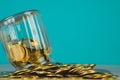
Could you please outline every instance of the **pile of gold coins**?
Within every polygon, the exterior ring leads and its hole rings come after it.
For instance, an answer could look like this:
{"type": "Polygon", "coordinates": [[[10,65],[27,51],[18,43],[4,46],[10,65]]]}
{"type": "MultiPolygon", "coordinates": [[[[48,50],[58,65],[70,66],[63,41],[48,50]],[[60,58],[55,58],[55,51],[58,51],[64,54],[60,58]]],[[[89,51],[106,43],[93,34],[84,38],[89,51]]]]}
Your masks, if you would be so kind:
{"type": "Polygon", "coordinates": [[[57,79],[64,78],[70,78],[72,77],[77,78],[82,80],[86,79],[84,80],[88,79],[99,80],[117,80],[116,77],[117,76],[114,76],[110,73],[106,72],[102,73],[103,72],[99,72],[93,69],[95,66],[95,64],[69,64],[65,65],[64,63],[64,65],[58,64],[49,64],[51,63],[42,65],[31,64],[28,68],[20,69],[22,70],[18,70],[6,76],[3,77],[10,78],[26,78],[26,77],[30,78],[31,77],[40,79],[38,78],[59,78],[57,79]]]}

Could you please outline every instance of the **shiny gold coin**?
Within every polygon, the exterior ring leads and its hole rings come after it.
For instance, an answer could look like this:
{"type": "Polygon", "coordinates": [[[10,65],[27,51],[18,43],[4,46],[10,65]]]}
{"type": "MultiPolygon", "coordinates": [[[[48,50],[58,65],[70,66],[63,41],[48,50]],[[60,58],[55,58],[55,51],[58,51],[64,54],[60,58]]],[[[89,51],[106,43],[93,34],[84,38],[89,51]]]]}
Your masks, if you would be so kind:
{"type": "Polygon", "coordinates": [[[13,44],[9,44],[8,49],[9,47],[10,55],[13,61],[23,61],[23,62],[27,60],[28,60],[29,57],[28,56],[29,53],[28,52],[25,48],[18,44],[14,44],[13,46],[13,44]],[[27,57],[24,61],[24,59],[26,56],[27,54],[27,57]]]}

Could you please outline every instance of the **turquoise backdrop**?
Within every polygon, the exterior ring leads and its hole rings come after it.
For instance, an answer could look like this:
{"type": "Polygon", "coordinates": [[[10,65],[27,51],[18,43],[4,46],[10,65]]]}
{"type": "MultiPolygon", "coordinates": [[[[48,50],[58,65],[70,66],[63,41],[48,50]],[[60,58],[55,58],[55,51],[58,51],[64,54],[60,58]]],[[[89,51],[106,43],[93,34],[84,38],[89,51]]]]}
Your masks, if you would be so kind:
{"type": "MultiPolygon", "coordinates": [[[[53,48],[52,52],[51,57],[55,62],[72,63],[86,63],[107,64],[115,64],[120,65],[120,0],[0,0],[0,20],[10,15],[23,11],[33,9],[38,9],[42,15],[42,19],[47,29],[48,34],[53,48]]],[[[0,64],[7,64],[8,62],[5,55],[2,45],[0,45],[0,64]]]]}

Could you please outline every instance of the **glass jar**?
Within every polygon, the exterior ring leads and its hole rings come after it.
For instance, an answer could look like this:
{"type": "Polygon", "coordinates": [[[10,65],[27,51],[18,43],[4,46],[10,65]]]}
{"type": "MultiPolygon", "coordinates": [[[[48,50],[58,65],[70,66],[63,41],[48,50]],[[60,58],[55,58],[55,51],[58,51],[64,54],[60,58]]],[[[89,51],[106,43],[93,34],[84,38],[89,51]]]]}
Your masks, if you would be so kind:
{"type": "Polygon", "coordinates": [[[46,30],[44,26],[40,17],[40,15],[38,11],[36,10],[28,10],[30,11],[25,11],[11,16],[0,21],[0,38],[4,47],[5,50],[8,58],[10,62],[14,67],[19,68],[23,68],[29,65],[34,64],[44,64],[48,62],[49,62],[49,55],[51,51],[51,46],[47,35],[46,30]]]}

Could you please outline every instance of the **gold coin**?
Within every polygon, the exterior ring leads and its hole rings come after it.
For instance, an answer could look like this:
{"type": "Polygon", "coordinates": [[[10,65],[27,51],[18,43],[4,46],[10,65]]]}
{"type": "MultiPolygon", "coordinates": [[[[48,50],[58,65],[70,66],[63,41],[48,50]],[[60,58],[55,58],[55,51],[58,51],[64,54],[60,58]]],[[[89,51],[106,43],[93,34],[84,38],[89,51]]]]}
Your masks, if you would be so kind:
{"type": "Polygon", "coordinates": [[[12,59],[12,60],[17,61],[22,61],[23,57],[24,59],[25,52],[24,48],[18,44],[13,44],[15,45],[10,44],[9,47],[10,55],[12,59]]]}
{"type": "Polygon", "coordinates": [[[23,47],[25,51],[25,54],[23,59],[22,62],[28,62],[28,61],[30,57],[30,51],[25,47],[23,47]]]}

